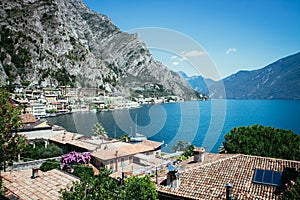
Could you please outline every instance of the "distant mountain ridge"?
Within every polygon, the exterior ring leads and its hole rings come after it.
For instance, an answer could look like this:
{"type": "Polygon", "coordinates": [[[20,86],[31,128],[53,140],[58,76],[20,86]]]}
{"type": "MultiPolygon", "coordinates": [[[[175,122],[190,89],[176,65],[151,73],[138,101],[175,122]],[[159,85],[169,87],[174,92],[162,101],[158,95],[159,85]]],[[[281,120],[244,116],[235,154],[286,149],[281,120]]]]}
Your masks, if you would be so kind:
{"type": "Polygon", "coordinates": [[[39,85],[45,87],[71,84],[77,87],[97,87],[113,93],[126,96],[130,95],[130,88],[142,86],[146,83],[154,83],[161,84],[165,90],[175,95],[186,97],[190,97],[195,94],[182,77],[175,72],[171,71],[159,61],[155,60],[141,39],[137,34],[130,34],[120,31],[107,16],[92,11],[80,0],[0,0],[0,82],[7,81],[24,85],[39,85]]]}
{"type": "Polygon", "coordinates": [[[194,90],[202,94],[209,94],[209,90],[208,89],[211,85],[215,83],[216,82],[211,79],[208,79],[204,78],[201,76],[193,76],[189,77],[185,72],[181,71],[177,72],[183,77],[194,90]]]}
{"type": "Polygon", "coordinates": [[[212,98],[225,98],[220,94],[221,88],[221,81],[223,81],[226,93],[226,98],[231,99],[300,99],[300,52],[293,55],[288,56],[277,61],[267,66],[257,70],[247,71],[240,71],[234,74],[227,77],[220,81],[213,81],[204,86],[202,80],[206,80],[201,76],[195,77],[185,77],[186,81],[190,84],[190,86],[198,91],[203,90],[208,92],[207,94],[212,98]],[[201,89],[197,88],[199,87],[204,87],[201,89]]]}

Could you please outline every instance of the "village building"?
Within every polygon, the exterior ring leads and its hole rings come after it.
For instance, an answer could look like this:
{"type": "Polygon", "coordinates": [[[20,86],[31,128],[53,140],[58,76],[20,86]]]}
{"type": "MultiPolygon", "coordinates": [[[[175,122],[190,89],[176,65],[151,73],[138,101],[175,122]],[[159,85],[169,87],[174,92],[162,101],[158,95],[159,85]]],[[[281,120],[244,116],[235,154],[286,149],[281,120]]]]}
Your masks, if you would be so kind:
{"type": "Polygon", "coordinates": [[[44,96],[48,103],[58,102],[57,101],[58,96],[55,94],[45,94],[44,96]]]}
{"type": "Polygon", "coordinates": [[[295,178],[300,169],[300,162],[296,161],[272,158],[237,154],[220,154],[202,153],[203,157],[192,158],[185,162],[180,166],[175,166],[163,175],[159,177],[156,186],[160,199],[278,199],[280,190],[280,186],[284,186],[285,183],[291,180],[295,180],[295,178]]]}
{"type": "Polygon", "coordinates": [[[52,143],[53,143],[59,147],[63,150],[63,153],[67,153],[72,151],[83,152],[91,152],[95,151],[98,146],[97,144],[94,144],[88,141],[85,141],[90,137],[75,133],[65,131],[50,138],[49,137],[49,142],[52,143]]]}
{"type": "Polygon", "coordinates": [[[19,115],[22,121],[23,126],[18,130],[18,134],[25,135],[28,142],[31,144],[35,145],[36,142],[45,142],[46,147],[48,144],[48,139],[56,135],[64,132],[66,130],[60,128],[56,126],[49,126],[45,120],[39,120],[34,117],[34,115],[28,113],[26,114],[19,115]]]}
{"type": "Polygon", "coordinates": [[[144,140],[143,142],[134,144],[121,145],[113,147],[109,147],[96,151],[91,154],[92,158],[92,163],[99,168],[102,167],[106,167],[115,171],[120,171],[122,167],[127,166],[134,163],[141,163],[142,160],[154,159],[160,155],[161,151],[161,147],[162,143],[148,140],[144,140]]]}
{"type": "Polygon", "coordinates": [[[28,113],[29,113],[35,116],[36,117],[44,117],[46,114],[46,106],[45,104],[37,103],[32,102],[31,104],[30,102],[29,106],[28,104],[25,110],[27,114],[28,113]]]}
{"type": "Polygon", "coordinates": [[[5,172],[1,172],[2,179],[3,183],[2,183],[5,189],[4,197],[10,200],[14,200],[19,199],[17,200],[40,199],[47,200],[60,199],[61,195],[59,191],[68,187],[66,186],[71,186],[75,181],[80,182],[79,178],[67,173],[60,170],[54,169],[46,172],[38,171],[38,168],[34,168],[32,169],[22,170],[5,172]]]}

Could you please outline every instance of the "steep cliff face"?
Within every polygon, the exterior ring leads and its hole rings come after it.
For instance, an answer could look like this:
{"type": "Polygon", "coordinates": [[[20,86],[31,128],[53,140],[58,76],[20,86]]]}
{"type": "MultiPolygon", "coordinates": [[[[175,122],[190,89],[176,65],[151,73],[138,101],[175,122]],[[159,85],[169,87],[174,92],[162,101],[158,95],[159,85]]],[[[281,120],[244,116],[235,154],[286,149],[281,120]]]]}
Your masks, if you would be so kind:
{"type": "Polygon", "coordinates": [[[171,91],[175,94],[186,97],[193,95],[193,91],[181,77],[154,59],[145,45],[137,34],[130,34],[120,31],[107,16],[96,13],[87,8],[81,0],[1,0],[0,5],[0,79],[25,85],[32,84],[38,84],[42,86],[71,84],[75,86],[88,87],[99,87],[116,93],[129,94],[129,87],[140,86],[146,82],[163,84],[164,88],[171,91]]]}

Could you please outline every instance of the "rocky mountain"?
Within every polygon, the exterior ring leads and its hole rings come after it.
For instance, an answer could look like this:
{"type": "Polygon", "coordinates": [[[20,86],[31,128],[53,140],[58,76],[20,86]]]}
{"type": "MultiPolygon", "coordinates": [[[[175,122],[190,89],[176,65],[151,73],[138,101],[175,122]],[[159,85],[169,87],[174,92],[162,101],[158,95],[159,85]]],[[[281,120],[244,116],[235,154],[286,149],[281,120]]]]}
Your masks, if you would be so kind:
{"type": "Polygon", "coordinates": [[[257,70],[247,71],[240,71],[235,74],[229,76],[220,81],[212,82],[206,81],[207,85],[203,86],[202,77],[193,77],[195,78],[187,77],[185,78],[190,84],[192,88],[199,90],[197,87],[202,87],[204,91],[209,87],[209,96],[213,98],[225,98],[220,92],[222,88],[222,81],[225,88],[226,94],[226,98],[231,99],[300,99],[300,53],[298,53],[293,55],[283,58],[267,66],[257,70]],[[198,82],[194,81],[197,80],[198,82]]]}
{"type": "Polygon", "coordinates": [[[215,81],[211,79],[207,78],[203,78],[202,76],[198,76],[194,75],[195,76],[189,76],[182,71],[177,72],[187,81],[190,86],[191,87],[196,91],[202,94],[206,94],[207,95],[209,94],[209,90],[208,88],[215,83],[215,81]]]}
{"type": "Polygon", "coordinates": [[[127,95],[131,93],[129,88],[141,86],[145,83],[157,83],[163,85],[164,89],[176,95],[190,98],[194,93],[183,78],[153,58],[146,46],[137,34],[130,34],[120,31],[107,16],[92,11],[80,0],[0,0],[0,80],[25,85],[55,86],[68,84],[80,87],[98,87],[116,93],[127,95]]]}

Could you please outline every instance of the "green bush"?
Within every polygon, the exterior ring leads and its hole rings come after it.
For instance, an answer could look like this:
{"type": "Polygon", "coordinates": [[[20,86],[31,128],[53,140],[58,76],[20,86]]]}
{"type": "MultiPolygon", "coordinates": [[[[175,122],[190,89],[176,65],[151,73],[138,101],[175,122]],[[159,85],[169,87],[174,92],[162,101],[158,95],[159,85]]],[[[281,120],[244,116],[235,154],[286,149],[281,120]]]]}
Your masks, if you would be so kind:
{"type": "Polygon", "coordinates": [[[295,180],[291,180],[290,182],[285,184],[285,188],[286,187],[282,195],[279,199],[284,200],[289,200],[300,199],[300,174],[297,179],[296,178],[296,182],[295,180]]]}
{"type": "Polygon", "coordinates": [[[62,150],[56,145],[54,144],[49,144],[46,149],[44,143],[45,142],[37,142],[35,146],[35,148],[33,148],[33,145],[27,145],[27,146],[22,153],[21,156],[22,157],[24,161],[31,160],[35,160],[39,159],[55,157],[59,156],[63,154],[62,150]]]}
{"type": "Polygon", "coordinates": [[[72,174],[80,178],[80,180],[87,179],[94,176],[94,172],[92,168],[92,167],[85,165],[77,165],[72,168],[74,169],[72,174]]]}
{"type": "Polygon", "coordinates": [[[49,159],[51,160],[48,160],[45,162],[40,166],[40,170],[44,172],[54,169],[60,169],[61,167],[61,163],[58,161],[53,159],[49,159]]]}
{"type": "Polygon", "coordinates": [[[48,158],[55,157],[59,156],[63,154],[62,149],[57,146],[53,144],[49,144],[47,148],[43,148],[39,149],[38,154],[39,152],[39,157],[40,159],[44,158],[48,158]]]}

